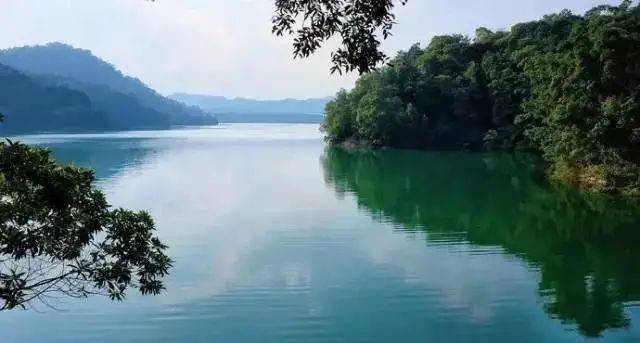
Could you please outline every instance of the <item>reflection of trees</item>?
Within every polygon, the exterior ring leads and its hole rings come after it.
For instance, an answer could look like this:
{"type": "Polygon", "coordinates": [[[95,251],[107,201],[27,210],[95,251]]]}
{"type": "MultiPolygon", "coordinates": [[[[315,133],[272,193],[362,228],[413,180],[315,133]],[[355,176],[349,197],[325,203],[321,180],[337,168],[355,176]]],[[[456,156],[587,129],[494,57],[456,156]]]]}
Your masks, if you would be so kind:
{"type": "Polygon", "coordinates": [[[154,152],[151,148],[145,145],[145,140],[137,138],[113,139],[93,139],[87,140],[65,141],[58,143],[41,144],[44,146],[51,149],[56,159],[63,163],[73,163],[84,167],[88,167],[94,170],[98,179],[104,179],[112,176],[120,171],[127,166],[136,165],[140,163],[154,152]]]}
{"type": "Polygon", "coordinates": [[[367,209],[374,217],[394,222],[406,230],[421,230],[426,232],[428,240],[439,239],[467,241],[476,245],[500,246],[508,253],[516,255],[539,268],[541,273],[540,291],[547,314],[566,322],[575,323],[585,336],[597,336],[609,328],[621,328],[630,325],[622,303],[640,299],[640,250],[640,221],[637,207],[619,199],[580,195],[568,189],[552,188],[537,180],[534,162],[505,155],[486,155],[435,153],[425,153],[414,151],[347,151],[328,148],[322,160],[326,180],[339,194],[354,193],[360,207],[367,209]]]}

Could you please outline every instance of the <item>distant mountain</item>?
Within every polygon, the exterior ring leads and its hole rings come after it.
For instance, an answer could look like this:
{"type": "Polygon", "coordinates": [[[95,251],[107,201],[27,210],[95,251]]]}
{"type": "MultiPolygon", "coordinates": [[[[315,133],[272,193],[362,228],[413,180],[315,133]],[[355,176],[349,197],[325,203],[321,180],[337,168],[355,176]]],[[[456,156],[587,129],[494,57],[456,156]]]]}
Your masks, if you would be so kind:
{"type": "Polygon", "coordinates": [[[197,106],[206,111],[215,114],[221,122],[323,122],[324,107],[332,99],[329,97],[300,100],[296,99],[268,100],[259,100],[243,98],[228,98],[220,96],[215,96],[180,93],[176,93],[169,96],[171,98],[189,105],[197,106]]]}
{"type": "Polygon", "coordinates": [[[79,49],[60,43],[51,43],[43,46],[30,46],[0,50],[0,62],[25,74],[40,83],[45,87],[62,87],[79,91],[87,95],[91,102],[94,110],[102,112],[111,128],[160,128],[172,125],[186,125],[217,124],[216,118],[196,107],[186,105],[161,95],[137,79],[125,75],[110,64],[93,55],[90,51],[79,49]]]}
{"type": "Polygon", "coordinates": [[[316,123],[318,124],[324,122],[324,115],[320,114],[309,114],[287,113],[275,113],[271,112],[265,113],[255,112],[257,113],[217,113],[216,116],[220,122],[225,123],[316,123]]]}
{"type": "Polygon", "coordinates": [[[100,129],[108,126],[108,121],[102,112],[95,110],[89,97],[85,93],[62,86],[45,85],[10,67],[0,64],[0,112],[5,115],[4,121],[0,126],[0,131],[7,132],[48,131],[67,130],[91,130],[100,129]]]}
{"type": "Polygon", "coordinates": [[[214,96],[193,94],[181,93],[174,93],[168,97],[188,104],[197,106],[207,111],[226,113],[230,112],[269,113],[289,113],[312,114],[323,114],[325,105],[332,99],[329,97],[300,100],[296,99],[268,100],[259,100],[243,98],[228,98],[221,96],[214,96]]]}

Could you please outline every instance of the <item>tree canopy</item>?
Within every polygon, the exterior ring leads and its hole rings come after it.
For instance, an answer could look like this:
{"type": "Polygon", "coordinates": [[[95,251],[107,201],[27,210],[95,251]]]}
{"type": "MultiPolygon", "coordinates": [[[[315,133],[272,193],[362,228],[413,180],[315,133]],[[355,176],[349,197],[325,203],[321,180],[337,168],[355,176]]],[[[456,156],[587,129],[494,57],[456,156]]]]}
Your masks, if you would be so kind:
{"type": "Polygon", "coordinates": [[[37,300],[49,305],[52,297],[60,296],[83,297],[93,294],[104,294],[115,300],[123,299],[128,288],[136,288],[143,294],[158,294],[165,288],[162,279],[167,273],[173,261],[164,253],[167,248],[154,234],[155,227],[152,217],[144,211],[136,212],[123,209],[111,209],[102,192],[93,187],[94,178],[93,171],[69,165],[59,165],[52,158],[49,151],[15,142],[7,141],[0,144],[0,310],[23,308],[37,300]]]}
{"type": "Polygon", "coordinates": [[[463,150],[507,150],[526,149],[541,153],[551,164],[550,175],[596,190],[636,193],[640,187],[640,63],[640,9],[630,1],[624,1],[618,6],[599,6],[580,16],[567,11],[545,16],[541,20],[517,24],[509,31],[493,32],[485,28],[479,28],[474,39],[459,35],[437,36],[424,48],[415,45],[407,51],[401,52],[385,67],[362,76],[352,91],[341,91],[326,109],[327,116],[323,127],[330,142],[339,143],[350,141],[376,146],[463,150]]]}

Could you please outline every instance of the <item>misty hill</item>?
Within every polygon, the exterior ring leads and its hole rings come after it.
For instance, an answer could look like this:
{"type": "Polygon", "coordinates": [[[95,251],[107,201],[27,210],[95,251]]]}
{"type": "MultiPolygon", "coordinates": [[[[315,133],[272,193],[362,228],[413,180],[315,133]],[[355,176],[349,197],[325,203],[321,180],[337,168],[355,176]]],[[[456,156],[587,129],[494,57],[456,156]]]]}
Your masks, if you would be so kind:
{"type": "Polygon", "coordinates": [[[220,96],[214,96],[180,93],[176,93],[169,96],[171,98],[189,105],[197,106],[208,112],[216,115],[221,122],[292,122],[315,123],[322,122],[324,117],[323,115],[325,106],[331,99],[330,97],[324,98],[317,98],[301,100],[295,99],[269,100],[259,100],[243,98],[228,98],[220,96]]]}
{"type": "MultiPolygon", "coordinates": [[[[98,84],[80,82],[75,80],[53,75],[39,75],[33,77],[41,83],[48,86],[67,87],[81,91],[87,95],[91,100],[93,108],[101,112],[106,114],[109,120],[110,129],[151,128],[168,128],[174,123],[169,113],[159,111],[149,106],[142,104],[138,97],[134,95],[115,91],[107,86],[98,84]]],[[[182,124],[181,121],[175,124],[182,124]]]]}
{"type": "Polygon", "coordinates": [[[260,113],[290,113],[313,114],[323,114],[325,105],[332,99],[329,97],[300,100],[296,99],[268,100],[259,100],[243,98],[228,98],[221,96],[214,96],[193,94],[181,93],[174,93],[168,97],[187,104],[197,106],[207,111],[224,113],[237,112],[260,113]]]}
{"type": "Polygon", "coordinates": [[[104,113],[111,123],[119,128],[126,127],[132,128],[143,127],[164,127],[170,125],[187,125],[216,124],[218,120],[196,107],[187,106],[177,101],[164,97],[137,79],[125,75],[110,64],[93,55],[90,51],[79,49],[60,43],[52,43],[42,46],[30,46],[0,50],[0,62],[24,73],[48,86],[62,86],[86,93],[92,101],[94,108],[104,113]]]}
{"type": "Polygon", "coordinates": [[[281,113],[267,112],[262,112],[248,113],[244,112],[236,113],[233,112],[229,113],[221,113],[217,112],[216,116],[221,123],[311,123],[320,124],[324,122],[324,115],[320,114],[281,113]]]}
{"type": "Polygon", "coordinates": [[[0,126],[0,130],[7,132],[45,131],[66,130],[91,130],[103,128],[108,125],[104,114],[94,109],[90,99],[85,93],[62,86],[45,85],[10,67],[0,64],[0,112],[5,115],[4,122],[0,126]]]}

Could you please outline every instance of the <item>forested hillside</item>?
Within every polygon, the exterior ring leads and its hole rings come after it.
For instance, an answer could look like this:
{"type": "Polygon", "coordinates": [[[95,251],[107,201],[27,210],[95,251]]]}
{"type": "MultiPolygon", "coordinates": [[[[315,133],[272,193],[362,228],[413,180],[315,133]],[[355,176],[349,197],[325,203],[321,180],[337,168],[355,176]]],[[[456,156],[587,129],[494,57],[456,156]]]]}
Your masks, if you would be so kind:
{"type": "Polygon", "coordinates": [[[416,45],[401,53],[386,66],[361,77],[353,90],[339,92],[335,100],[327,105],[324,129],[330,142],[337,143],[350,142],[368,145],[430,149],[469,150],[529,150],[541,153],[549,163],[551,176],[599,191],[617,191],[637,194],[640,186],[640,26],[640,9],[630,1],[623,1],[620,6],[599,6],[580,16],[567,11],[546,16],[540,20],[516,25],[508,31],[493,32],[479,27],[473,40],[461,35],[437,36],[424,49],[416,45]]]}
{"type": "Polygon", "coordinates": [[[82,82],[53,75],[39,75],[35,77],[40,83],[51,86],[66,87],[72,88],[82,92],[88,96],[91,100],[93,108],[103,113],[108,117],[110,127],[114,129],[143,128],[168,128],[172,123],[172,119],[170,114],[166,112],[162,112],[146,106],[134,95],[116,91],[107,86],[100,84],[82,82]]]}
{"type": "MultiPolygon", "coordinates": [[[[102,129],[165,128],[171,125],[186,125],[217,124],[216,118],[195,107],[187,106],[177,101],[164,97],[137,79],[125,75],[110,64],[93,55],[90,51],[79,49],[60,43],[53,43],[41,46],[30,46],[0,50],[0,62],[19,71],[36,83],[46,88],[60,88],[69,89],[85,95],[91,102],[92,111],[101,113],[106,120],[103,124],[95,123],[95,127],[102,129]]],[[[6,127],[10,128],[10,122],[24,120],[24,118],[15,118],[19,114],[7,107],[5,111],[7,116],[6,127]]],[[[45,114],[30,113],[31,117],[45,114]]],[[[30,97],[29,93],[20,93],[25,97],[30,97]]],[[[65,126],[58,129],[67,129],[65,126]]]]}
{"type": "Polygon", "coordinates": [[[107,125],[106,119],[102,113],[94,109],[88,95],[62,86],[44,86],[20,72],[4,65],[0,64],[0,112],[6,113],[6,118],[0,126],[0,130],[16,132],[33,131],[74,130],[87,130],[103,128],[107,125]]]}

